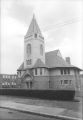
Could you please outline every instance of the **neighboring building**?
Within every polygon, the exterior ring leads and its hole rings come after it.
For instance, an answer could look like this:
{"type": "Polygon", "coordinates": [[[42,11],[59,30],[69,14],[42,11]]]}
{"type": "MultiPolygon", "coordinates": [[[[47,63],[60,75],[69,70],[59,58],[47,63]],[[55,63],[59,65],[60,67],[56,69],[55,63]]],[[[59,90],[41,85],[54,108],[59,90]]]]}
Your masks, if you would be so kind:
{"type": "Polygon", "coordinates": [[[83,97],[83,74],[80,74],[81,84],[81,94],[83,97]]]}
{"type": "Polygon", "coordinates": [[[34,16],[33,17],[31,23],[27,32],[24,38],[24,60],[22,64],[18,69],[17,71],[18,79],[21,80],[21,88],[28,89],[43,89],[60,90],[79,90],[80,88],[80,79],[79,74],[81,70],[81,69],[72,65],[71,64],[70,59],[68,56],[65,61],[64,59],[63,59],[61,54],[59,50],[49,51],[51,52],[45,52],[45,43],[44,38],[42,34],[34,16]]]}
{"type": "Polygon", "coordinates": [[[19,88],[20,86],[20,80],[19,82],[16,74],[9,75],[11,74],[0,74],[0,88],[19,88]]]}

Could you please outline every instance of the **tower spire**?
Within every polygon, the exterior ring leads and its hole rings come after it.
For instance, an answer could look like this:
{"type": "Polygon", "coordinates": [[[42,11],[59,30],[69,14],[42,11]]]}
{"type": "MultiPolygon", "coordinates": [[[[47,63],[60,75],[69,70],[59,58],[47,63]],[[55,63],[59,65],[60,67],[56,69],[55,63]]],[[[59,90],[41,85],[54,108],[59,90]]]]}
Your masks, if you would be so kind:
{"type": "Polygon", "coordinates": [[[25,36],[26,37],[30,36],[36,33],[37,34],[38,34],[42,37],[43,37],[39,27],[36,20],[35,15],[33,12],[33,17],[28,30],[25,36]]]}

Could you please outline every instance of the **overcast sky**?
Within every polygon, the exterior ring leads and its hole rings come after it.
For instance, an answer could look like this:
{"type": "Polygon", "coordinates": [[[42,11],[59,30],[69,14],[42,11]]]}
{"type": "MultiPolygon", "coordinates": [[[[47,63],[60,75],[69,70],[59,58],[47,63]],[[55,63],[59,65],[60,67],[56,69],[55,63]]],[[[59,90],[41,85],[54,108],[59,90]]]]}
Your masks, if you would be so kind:
{"type": "Polygon", "coordinates": [[[82,32],[81,28],[82,24],[82,1],[80,0],[2,0],[1,3],[1,73],[5,73],[14,74],[23,61],[24,51],[24,35],[25,35],[27,31],[33,16],[33,13],[35,13],[35,16],[42,33],[45,39],[45,50],[48,51],[52,50],[59,49],[64,59],[66,56],[70,56],[71,58],[71,63],[76,66],[82,68],[82,32]]]}

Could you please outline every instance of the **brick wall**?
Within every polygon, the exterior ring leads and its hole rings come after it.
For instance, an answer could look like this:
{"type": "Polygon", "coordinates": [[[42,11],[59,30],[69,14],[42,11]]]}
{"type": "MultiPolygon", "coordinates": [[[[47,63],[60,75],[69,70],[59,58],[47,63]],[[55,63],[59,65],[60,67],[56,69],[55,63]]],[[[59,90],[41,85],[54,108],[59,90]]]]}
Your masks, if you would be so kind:
{"type": "MultiPolygon", "coordinates": [[[[66,90],[64,89],[70,90],[74,90],[75,89],[76,91],[76,80],[74,75],[59,75],[55,76],[34,76],[33,81],[32,79],[33,85],[34,86],[30,89],[48,89],[57,90],[55,89],[60,90],[58,89],[66,90]],[[67,83],[69,84],[61,84],[61,80],[69,80],[70,81],[71,79],[71,84],[67,83]]],[[[23,88],[27,88],[26,83],[27,82],[23,82],[22,85],[23,88]]]]}
{"type": "Polygon", "coordinates": [[[71,90],[75,89],[75,76],[71,75],[60,75],[56,76],[50,76],[50,80],[51,88],[54,89],[69,89],[67,90],[73,89],[71,90]],[[72,80],[71,84],[61,84],[61,80],[72,80]]]}
{"type": "Polygon", "coordinates": [[[49,89],[49,77],[47,76],[35,76],[34,79],[33,84],[34,82],[34,87],[32,88],[37,89],[49,89]]]}

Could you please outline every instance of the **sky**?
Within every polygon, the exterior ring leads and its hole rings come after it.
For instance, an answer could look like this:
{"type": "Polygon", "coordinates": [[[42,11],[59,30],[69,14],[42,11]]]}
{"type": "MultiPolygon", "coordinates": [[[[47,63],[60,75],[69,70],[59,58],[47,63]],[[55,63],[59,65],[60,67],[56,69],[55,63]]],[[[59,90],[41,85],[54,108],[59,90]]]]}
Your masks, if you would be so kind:
{"type": "Polygon", "coordinates": [[[1,73],[10,74],[16,74],[17,72],[18,67],[22,64],[24,57],[24,37],[27,31],[33,16],[34,13],[36,18],[36,19],[43,35],[45,40],[45,51],[50,51],[54,50],[59,49],[64,59],[69,56],[71,59],[71,64],[72,64],[78,67],[83,68],[82,57],[82,0],[1,0],[1,8],[0,6],[1,12],[1,36],[0,34],[1,40],[1,47],[0,45],[1,51],[1,60],[0,58],[1,64],[1,73]]]}

